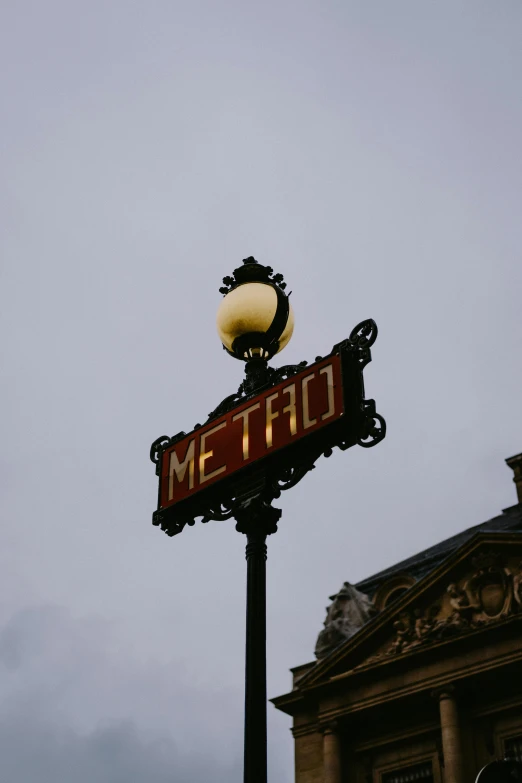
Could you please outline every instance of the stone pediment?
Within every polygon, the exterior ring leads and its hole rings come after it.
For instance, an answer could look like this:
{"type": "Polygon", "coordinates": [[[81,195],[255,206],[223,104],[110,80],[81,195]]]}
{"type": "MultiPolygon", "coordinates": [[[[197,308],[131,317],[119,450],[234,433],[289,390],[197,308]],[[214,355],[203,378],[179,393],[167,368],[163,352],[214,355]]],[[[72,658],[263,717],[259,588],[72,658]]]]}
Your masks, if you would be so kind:
{"type": "Polygon", "coordinates": [[[414,585],[395,602],[377,614],[368,613],[368,621],[346,641],[308,670],[298,684],[299,688],[321,683],[336,675],[390,662],[406,654],[419,653],[438,643],[463,637],[468,634],[511,619],[522,619],[522,533],[484,534],[480,533],[469,541],[437,568],[414,585]]]}

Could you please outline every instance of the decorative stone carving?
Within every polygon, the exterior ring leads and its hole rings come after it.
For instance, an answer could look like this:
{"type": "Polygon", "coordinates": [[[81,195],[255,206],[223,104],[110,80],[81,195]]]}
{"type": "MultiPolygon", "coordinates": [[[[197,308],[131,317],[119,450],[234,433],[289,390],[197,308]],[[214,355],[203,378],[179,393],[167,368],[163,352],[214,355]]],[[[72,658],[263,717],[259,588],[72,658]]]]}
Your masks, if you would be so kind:
{"type": "Polygon", "coordinates": [[[318,659],[326,657],[330,652],[355,634],[377,611],[368,596],[360,591],[348,582],[345,582],[342,588],[333,598],[332,604],[326,608],[326,617],[323,630],[319,634],[316,645],[315,654],[318,659]]]}
{"type": "Polygon", "coordinates": [[[366,661],[363,665],[447,638],[462,634],[500,620],[512,614],[522,612],[522,562],[514,569],[507,568],[496,553],[486,553],[473,558],[471,562],[474,570],[470,577],[460,582],[453,581],[448,586],[439,603],[427,608],[418,607],[410,611],[402,612],[393,623],[395,634],[389,646],[366,661]]]}
{"type": "Polygon", "coordinates": [[[513,576],[507,568],[503,567],[498,556],[491,552],[473,559],[473,564],[477,570],[465,586],[466,591],[476,609],[475,619],[485,621],[496,618],[500,618],[510,613],[512,607],[513,585],[513,576]]]}
{"type": "Polygon", "coordinates": [[[427,611],[418,608],[411,612],[403,612],[393,624],[396,633],[390,647],[386,650],[386,654],[397,654],[413,647],[419,646],[429,639],[437,623],[436,616],[440,610],[440,606],[433,606],[427,611]]]}
{"type": "Polygon", "coordinates": [[[452,583],[445,589],[449,597],[449,601],[450,605],[453,610],[454,620],[455,624],[468,623],[471,619],[474,612],[480,608],[479,604],[475,601],[470,600],[470,596],[466,589],[459,587],[456,583],[452,583]]]}

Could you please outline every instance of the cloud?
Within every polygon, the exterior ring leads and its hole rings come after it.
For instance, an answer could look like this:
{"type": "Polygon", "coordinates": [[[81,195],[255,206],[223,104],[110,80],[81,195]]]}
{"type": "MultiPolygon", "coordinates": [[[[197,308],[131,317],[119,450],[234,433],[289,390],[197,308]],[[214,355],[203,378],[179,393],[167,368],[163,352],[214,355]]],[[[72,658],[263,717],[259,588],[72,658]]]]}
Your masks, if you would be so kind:
{"type": "Polygon", "coordinates": [[[53,725],[18,716],[15,720],[4,718],[0,721],[0,754],[3,783],[54,783],[58,781],[80,783],[162,783],[196,783],[209,780],[228,781],[240,780],[240,766],[238,762],[226,765],[222,760],[209,758],[202,748],[202,754],[183,754],[173,740],[165,738],[146,742],[132,723],[121,723],[98,729],[86,735],[80,735],[65,725],[53,725]]]}
{"type": "Polygon", "coordinates": [[[241,778],[242,756],[241,712],[234,703],[234,695],[218,689],[193,689],[175,666],[155,665],[153,661],[139,662],[128,652],[118,648],[109,624],[97,618],[73,618],[66,609],[54,606],[24,608],[12,616],[0,632],[0,754],[3,783],[54,783],[58,780],[79,783],[144,783],[219,781],[230,783],[241,778]]]}

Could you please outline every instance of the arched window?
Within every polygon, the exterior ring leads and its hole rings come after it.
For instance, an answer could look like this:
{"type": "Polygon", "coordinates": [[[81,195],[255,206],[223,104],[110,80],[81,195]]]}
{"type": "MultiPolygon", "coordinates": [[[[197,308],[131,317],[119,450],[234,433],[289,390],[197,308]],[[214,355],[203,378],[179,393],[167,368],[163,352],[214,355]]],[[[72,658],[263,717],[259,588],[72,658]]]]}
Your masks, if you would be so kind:
{"type": "Polygon", "coordinates": [[[398,587],[391,591],[386,598],[384,604],[383,608],[388,606],[395,601],[409,589],[409,587],[404,586],[398,587]]]}
{"type": "Polygon", "coordinates": [[[378,610],[382,611],[399,598],[415,583],[415,579],[411,576],[407,574],[398,574],[385,581],[377,590],[373,600],[375,605],[378,610]]]}

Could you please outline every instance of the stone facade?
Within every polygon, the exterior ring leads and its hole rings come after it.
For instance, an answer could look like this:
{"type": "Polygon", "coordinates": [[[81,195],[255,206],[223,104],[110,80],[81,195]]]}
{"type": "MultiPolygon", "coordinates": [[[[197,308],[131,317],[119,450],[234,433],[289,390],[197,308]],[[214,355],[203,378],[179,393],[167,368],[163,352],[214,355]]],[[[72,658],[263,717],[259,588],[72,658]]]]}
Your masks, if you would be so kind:
{"type": "MultiPolygon", "coordinates": [[[[332,599],[316,648],[317,660],[294,669],[293,691],[272,700],[275,706],[293,717],[296,783],[473,783],[482,767],[507,752],[522,756],[522,501],[498,516],[354,586],[347,583],[332,599]]],[[[522,466],[522,454],[507,461],[518,477],[522,466]]]]}

